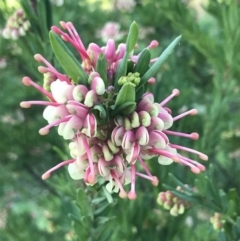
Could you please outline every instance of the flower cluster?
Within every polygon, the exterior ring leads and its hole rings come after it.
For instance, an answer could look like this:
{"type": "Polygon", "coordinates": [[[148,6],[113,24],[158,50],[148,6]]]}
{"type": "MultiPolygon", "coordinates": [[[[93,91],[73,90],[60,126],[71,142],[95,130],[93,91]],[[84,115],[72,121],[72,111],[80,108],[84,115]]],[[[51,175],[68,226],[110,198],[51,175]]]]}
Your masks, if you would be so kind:
{"type": "MultiPolygon", "coordinates": [[[[169,210],[170,210],[170,214],[173,216],[177,216],[184,213],[185,209],[188,208],[189,208],[190,204],[189,202],[185,201],[180,198],[176,196],[170,191],[165,191],[167,192],[160,192],[158,196],[157,201],[159,205],[163,206],[164,209],[169,210]]],[[[183,192],[183,189],[179,186],[175,189],[178,191],[183,192]]]]}
{"type": "Polygon", "coordinates": [[[4,38],[9,39],[11,39],[10,38],[15,40],[22,36],[26,35],[26,33],[29,29],[30,27],[30,23],[26,18],[24,11],[21,9],[19,9],[9,18],[5,27],[2,34],[4,38]]]}
{"type": "Polygon", "coordinates": [[[219,213],[215,213],[214,216],[213,216],[210,218],[210,222],[213,226],[214,231],[215,230],[224,231],[223,226],[225,222],[226,221],[222,219],[222,215],[219,213]]]}
{"type": "Polygon", "coordinates": [[[145,161],[156,157],[160,165],[168,165],[174,162],[190,167],[195,174],[205,170],[204,166],[188,157],[181,156],[178,151],[188,152],[198,155],[202,160],[207,160],[207,156],[200,152],[169,142],[170,135],[194,139],[198,139],[198,133],[187,134],[168,130],[174,122],[188,115],[197,115],[197,110],[193,109],[174,117],[172,116],[171,110],[165,106],[173,97],[179,95],[179,90],[174,89],[170,95],[160,103],[155,102],[153,94],[144,90],[150,84],[154,84],[155,80],[152,75],[151,63],[158,64],[158,58],[150,60],[150,50],[158,45],[157,41],[152,41],[148,47],[138,55],[133,55],[133,50],[136,44],[137,26],[135,22],[131,25],[127,43],[116,46],[114,40],[109,39],[106,46],[100,47],[92,42],[86,50],[81,39],[71,22],[60,22],[62,29],[53,26],[50,35],[50,41],[55,54],[67,75],[60,73],[40,54],[35,54],[35,59],[46,66],[39,66],[38,70],[44,74],[44,87],[39,86],[28,77],[23,77],[23,83],[27,86],[32,86],[45,95],[49,101],[23,101],[20,105],[24,108],[28,108],[32,105],[41,105],[46,106],[43,116],[49,124],[39,130],[40,135],[46,135],[52,127],[58,126],[58,134],[66,140],[70,140],[69,147],[71,159],[63,162],[52,168],[42,175],[43,180],[50,177],[51,173],[62,166],[67,165],[70,176],[74,179],[83,179],[87,185],[93,185],[100,180],[105,180],[106,188],[110,193],[117,192],[121,198],[136,199],[135,184],[136,178],[140,177],[148,180],[154,185],[158,185],[158,178],[151,174],[145,161]],[[81,56],[82,64],[80,65],[76,58],[69,52],[63,40],[71,44],[81,56]],[[130,183],[131,187],[128,193],[123,186],[130,183]]]}

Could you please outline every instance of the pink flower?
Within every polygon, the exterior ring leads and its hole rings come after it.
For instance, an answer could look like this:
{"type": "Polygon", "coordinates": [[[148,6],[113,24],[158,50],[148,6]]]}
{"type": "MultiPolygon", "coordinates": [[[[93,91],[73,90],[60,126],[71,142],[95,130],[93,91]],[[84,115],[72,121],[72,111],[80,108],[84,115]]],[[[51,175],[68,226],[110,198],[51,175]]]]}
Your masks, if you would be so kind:
{"type": "Polygon", "coordinates": [[[120,24],[119,24],[115,22],[107,22],[103,27],[98,33],[97,35],[101,38],[103,42],[107,42],[110,39],[112,39],[116,41],[121,39],[123,37],[123,33],[120,30],[120,24]]]}

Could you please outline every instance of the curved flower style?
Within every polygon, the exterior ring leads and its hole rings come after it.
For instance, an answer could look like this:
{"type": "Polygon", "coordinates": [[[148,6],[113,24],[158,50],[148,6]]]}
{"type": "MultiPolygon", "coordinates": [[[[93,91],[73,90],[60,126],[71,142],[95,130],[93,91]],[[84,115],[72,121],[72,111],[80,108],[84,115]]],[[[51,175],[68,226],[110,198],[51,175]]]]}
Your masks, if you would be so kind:
{"type": "MultiPolygon", "coordinates": [[[[32,86],[45,95],[49,101],[23,101],[20,105],[24,108],[28,108],[32,105],[41,105],[46,106],[43,116],[49,124],[39,130],[40,135],[46,135],[52,127],[58,126],[58,133],[66,140],[70,140],[69,147],[71,158],[57,165],[43,174],[42,179],[50,178],[51,173],[62,166],[67,165],[70,176],[75,180],[83,179],[86,184],[93,185],[101,179],[106,180],[106,187],[109,192],[118,192],[120,198],[136,199],[135,182],[138,176],[148,180],[154,185],[158,185],[158,180],[148,169],[146,160],[156,157],[160,165],[168,165],[174,162],[190,167],[192,172],[197,173],[206,170],[203,165],[178,153],[178,151],[196,154],[201,160],[208,160],[207,156],[200,152],[169,142],[168,136],[172,135],[198,140],[198,133],[187,134],[170,130],[174,122],[188,115],[197,115],[197,110],[193,109],[174,117],[172,116],[171,110],[165,106],[171,99],[179,94],[179,90],[174,89],[170,95],[160,103],[155,103],[153,93],[142,91],[150,84],[156,83],[153,75],[156,68],[163,57],[150,60],[149,49],[154,48],[158,45],[158,41],[152,41],[149,46],[138,55],[132,54],[136,43],[137,28],[135,22],[131,25],[127,43],[121,44],[116,48],[115,43],[112,39],[108,40],[106,46],[100,47],[92,42],[86,50],[72,23],[61,22],[62,30],[53,25],[50,40],[55,54],[67,75],[60,73],[45,59],[39,54],[35,54],[35,59],[46,66],[39,66],[39,71],[44,74],[44,88],[35,83],[28,77],[23,77],[23,83],[27,86],[32,86]],[[65,41],[71,44],[78,52],[82,59],[81,66],[73,55],[69,53],[65,44],[58,35],[65,41]],[[126,192],[124,186],[130,183],[131,187],[130,192],[126,192]],[[150,63],[154,64],[149,68],[150,63]],[[69,60],[72,64],[70,67],[69,60]]],[[[171,44],[169,48],[173,48],[175,44],[171,44]]]]}

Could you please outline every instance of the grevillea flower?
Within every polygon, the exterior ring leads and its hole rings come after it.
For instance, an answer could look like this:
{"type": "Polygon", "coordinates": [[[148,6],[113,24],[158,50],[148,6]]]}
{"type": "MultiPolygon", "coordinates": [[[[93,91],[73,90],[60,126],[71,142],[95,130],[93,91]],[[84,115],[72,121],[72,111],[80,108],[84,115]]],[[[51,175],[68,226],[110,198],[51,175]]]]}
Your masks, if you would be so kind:
{"type": "Polygon", "coordinates": [[[137,178],[143,178],[150,181],[154,185],[158,185],[158,179],[150,172],[146,161],[153,158],[157,159],[160,165],[169,165],[174,162],[189,167],[194,174],[205,170],[204,166],[196,161],[179,153],[185,152],[195,154],[202,160],[208,159],[205,154],[189,148],[169,142],[169,136],[176,136],[198,140],[198,133],[183,133],[169,130],[175,122],[186,116],[198,114],[196,109],[190,110],[173,117],[170,109],[165,106],[172,98],[179,95],[179,90],[174,89],[171,94],[160,103],[155,102],[153,94],[145,91],[149,84],[155,84],[154,75],[159,67],[179,41],[180,37],[174,40],[159,58],[151,59],[150,50],[158,45],[157,41],[153,41],[139,55],[134,55],[133,51],[136,45],[138,30],[135,22],[131,25],[126,44],[116,45],[113,39],[108,40],[106,46],[101,47],[94,43],[90,43],[87,49],[85,48],[80,37],[71,22],[60,22],[62,29],[53,26],[50,35],[50,41],[54,52],[65,73],[60,73],[40,54],[35,55],[36,61],[45,64],[37,69],[44,74],[44,88],[27,77],[23,77],[23,83],[27,86],[32,86],[46,96],[48,100],[44,101],[34,100],[21,102],[21,107],[28,108],[34,105],[42,105],[46,107],[42,116],[49,123],[38,131],[42,135],[46,135],[52,127],[58,127],[58,132],[65,140],[69,140],[70,159],[60,163],[43,174],[42,179],[50,177],[51,173],[60,167],[67,165],[70,176],[76,180],[82,179],[88,185],[93,185],[101,179],[105,180],[107,191],[112,192],[117,192],[121,198],[136,199],[135,184],[137,178]],[[72,45],[76,50],[82,60],[81,64],[68,49],[64,41],[72,45]],[[127,184],[131,185],[129,193],[124,189],[127,184]]]}
{"type": "Polygon", "coordinates": [[[30,23],[26,18],[24,11],[21,9],[19,9],[9,18],[5,27],[2,34],[4,38],[9,39],[17,39],[21,36],[24,36],[30,27],[30,23]]]}

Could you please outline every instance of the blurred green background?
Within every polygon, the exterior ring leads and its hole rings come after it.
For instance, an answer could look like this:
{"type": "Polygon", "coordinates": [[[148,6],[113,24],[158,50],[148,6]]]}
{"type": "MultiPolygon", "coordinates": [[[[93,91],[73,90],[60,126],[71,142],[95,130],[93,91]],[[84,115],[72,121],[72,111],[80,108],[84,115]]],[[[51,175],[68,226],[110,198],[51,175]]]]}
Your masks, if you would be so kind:
{"type": "MultiPolygon", "coordinates": [[[[78,224],[68,213],[80,214],[74,202],[77,188],[85,188],[83,183],[74,181],[69,177],[66,167],[59,170],[47,181],[41,180],[41,175],[48,169],[68,157],[67,146],[57,134],[56,130],[51,130],[48,136],[40,136],[37,131],[46,124],[42,116],[43,107],[37,107],[22,110],[18,104],[24,100],[43,99],[35,89],[25,87],[21,82],[22,76],[28,76],[41,85],[43,80],[37,69],[38,64],[33,58],[33,54],[40,53],[48,59],[54,61],[47,35],[51,25],[59,25],[59,21],[72,21],[86,46],[93,41],[103,47],[110,36],[120,43],[126,41],[126,35],[131,21],[137,21],[140,31],[137,52],[146,46],[154,39],[159,40],[159,47],[152,52],[154,57],[158,56],[176,36],[182,34],[182,40],[168,60],[161,68],[156,77],[157,83],[152,90],[155,94],[156,101],[160,101],[169,95],[174,88],[178,88],[182,94],[169,103],[174,116],[188,109],[197,108],[199,112],[198,116],[188,117],[176,123],[173,129],[188,133],[195,132],[200,133],[200,139],[194,142],[177,138],[172,139],[182,145],[202,151],[209,156],[209,162],[204,164],[207,168],[206,172],[197,176],[184,167],[173,164],[169,166],[162,166],[155,162],[148,163],[152,172],[161,180],[157,188],[142,180],[137,180],[137,201],[119,200],[118,195],[113,196],[113,203],[109,204],[100,214],[112,219],[102,229],[108,232],[107,240],[125,241],[136,240],[162,240],[167,241],[190,240],[200,241],[231,240],[240,240],[240,205],[239,200],[240,184],[240,67],[240,3],[236,0],[172,0],[98,1],[64,0],[63,5],[57,6],[58,1],[39,0],[23,1],[0,0],[0,154],[0,241],[89,240],[105,240],[90,233],[104,223],[94,222],[91,227],[78,224]],[[174,218],[156,202],[158,193],[167,189],[162,184],[166,184],[174,188],[178,185],[168,174],[170,172],[188,186],[195,187],[194,179],[198,178],[203,190],[200,196],[183,215],[174,218]],[[32,26],[25,34],[16,40],[6,39],[2,36],[7,20],[16,10],[23,7],[32,26]],[[216,212],[221,213],[225,219],[224,230],[214,230],[209,220],[216,212]],[[86,239],[80,238],[86,232],[86,239]]],[[[87,190],[90,206],[92,198],[98,196],[100,190],[87,190]]]]}

